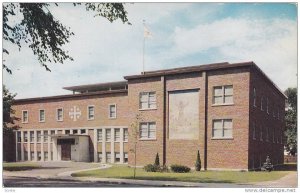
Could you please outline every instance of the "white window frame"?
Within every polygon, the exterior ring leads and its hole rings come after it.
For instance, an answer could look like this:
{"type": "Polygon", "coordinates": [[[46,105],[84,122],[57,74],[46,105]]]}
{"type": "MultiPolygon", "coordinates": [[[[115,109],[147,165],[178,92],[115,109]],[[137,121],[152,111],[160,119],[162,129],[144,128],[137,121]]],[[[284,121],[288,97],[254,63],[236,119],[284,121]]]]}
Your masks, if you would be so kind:
{"type": "Polygon", "coordinates": [[[120,163],[121,161],[121,156],[120,152],[114,152],[115,156],[114,154],[114,163],[120,163]],[[119,159],[117,162],[117,153],[119,155],[118,158],[119,159]]]}
{"type": "Polygon", "coordinates": [[[43,141],[45,143],[47,143],[49,139],[49,131],[48,130],[44,130],[43,135],[44,136],[43,141]],[[47,134],[44,133],[47,132],[47,134]],[[46,139],[47,139],[47,140],[46,141],[46,139]]]}
{"type": "Polygon", "coordinates": [[[42,123],[46,121],[46,113],[45,109],[39,109],[39,122],[42,123]],[[45,112],[44,113],[44,120],[41,120],[41,111],[45,112]]]}
{"type": "Polygon", "coordinates": [[[94,120],[95,118],[95,105],[88,105],[87,108],[87,120],[94,120]],[[90,118],[90,113],[89,108],[93,108],[93,111],[92,118],[90,118]]]}
{"type": "Polygon", "coordinates": [[[121,135],[120,137],[121,132],[120,128],[115,128],[114,131],[114,140],[115,142],[119,142],[121,139],[121,135]],[[116,134],[118,130],[119,132],[119,139],[116,138],[116,134]]]}
{"type": "MultiPolygon", "coordinates": [[[[233,119],[231,118],[225,118],[223,119],[213,119],[212,122],[212,139],[233,139],[233,119]],[[214,137],[214,129],[215,131],[214,126],[214,121],[219,121],[221,120],[222,122],[222,137],[214,137]],[[226,137],[224,135],[224,129],[225,131],[224,124],[224,120],[231,120],[232,124],[232,129],[231,127],[232,132],[232,136],[226,137]]],[[[226,129],[228,129],[227,127],[226,129]]]]}
{"type": "Polygon", "coordinates": [[[34,137],[35,139],[34,131],[29,131],[29,141],[30,143],[34,143],[34,137]],[[33,134],[33,139],[31,136],[32,132],[33,134]]]}
{"type": "Polygon", "coordinates": [[[23,136],[24,134],[24,143],[28,143],[29,141],[29,136],[28,138],[29,134],[30,136],[29,131],[24,131],[23,136]],[[26,134],[26,135],[25,136],[25,134],[26,134]],[[26,141],[26,139],[27,139],[27,140],[26,141]]]}
{"type": "Polygon", "coordinates": [[[112,138],[112,129],[108,128],[106,128],[105,133],[105,142],[111,142],[112,138]],[[108,131],[111,131],[109,132],[110,134],[110,138],[108,141],[107,137],[108,135],[108,131]]]}
{"type": "Polygon", "coordinates": [[[64,111],[62,107],[61,108],[57,108],[56,111],[56,120],[60,122],[63,121],[64,117],[64,111]],[[58,111],[61,110],[62,110],[62,118],[63,119],[59,120],[58,114],[59,116],[58,111]]]}
{"type": "Polygon", "coordinates": [[[97,129],[97,140],[98,142],[102,142],[103,140],[103,129],[97,129]],[[101,140],[100,137],[99,138],[100,134],[99,136],[100,133],[101,132],[101,140]]]}
{"type": "Polygon", "coordinates": [[[144,122],[140,122],[139,127],[139,140],[156,140],[156,136],[157,132],[156,122],[144,122]],[[141,137],[141,134],[142,124],[146,124],[147,126],[147,137],[141,137]],[[150,124],[153,124],[154,123],[155,127],[155,136],[152,138],[150,138],[150,131],[149,133],[150,129],[150,124]]]}
{"type": "Polygon", "coordinates": [[[144,92],[140,92],[139,95],[139,110],[153,110],[157,109],[157,101],[156,92],[154,91],[142,91],[144,92]],[[141,104],[143,102],[141,101],[142,99],[143,94],[147,95],[147,108],[143,108],[141,104]],[[150,102],[151,104],[150,98],[150,94],[154,94],[155,103],[152,103],[156,106],[151,108],[150,107],[150,102]]]}
{"type": "Polygon", "coordinates": [[[22,110],[22,123],[28,123],[29,119],[29,111],[27,110],[22,110]],[[24,119],[24,112],[27,112],[27,119],[25,122],[24,119]]]}
{"type": "Polygon", "coordinates": [[[37,132],[36,130],[36,139],[37,137],[36,142],[38,143],[42,143],[42,133],[39,129],[37,132]],[[40,133],[40,138],[38,134],[40,133]]]}
{"type": "Polygon", "coordinates": [[[124,142],[128,142],[128,138],[129,138],[128,128],[124,128],[123,131],[123,140],[124,142]],[[125,136],[127,136],[127,140],[125,137],[125,136]],[[127,132],[125,132],[126,130],[127,132]],[[127,133],[127,135],[125,134],[127,133]]]}
{"type": "Polygon", "coordinates": [[[223,85],[219,86],[213,86],[212,95],[212,104],[213,106],[224,105],[233,105],[234,103],[234,89],[233,85],[223,85]],[[222,103],[215,103],[215,88],[218,88],[216,87],[221,87],[222,89],[222,94],[217,97],[222,97],[222,103]],[[232,95],[225,95],[225,87],[232,87],[232,95]],[[232,103],[225,103],[225,96],[232,96],[232,103]]]}
{"type": "Polygon", "coordinates": [[[253,106],[256,107],[257,107],[256,104],[256,100],[257,98],[256,93],[256,89],[254,86],[253,91],[253,106]]]}
{"type": "Polygon", "coordinates": [[[117,104],[115,103],[111,103],[113,104],[109,104],[108,107],[108,118],[111,119],[116,119],[117,117],[117,104]],[[115,117],[111,117],[111,108],[109,107],[114,106],[115,106],[115,117]]]}

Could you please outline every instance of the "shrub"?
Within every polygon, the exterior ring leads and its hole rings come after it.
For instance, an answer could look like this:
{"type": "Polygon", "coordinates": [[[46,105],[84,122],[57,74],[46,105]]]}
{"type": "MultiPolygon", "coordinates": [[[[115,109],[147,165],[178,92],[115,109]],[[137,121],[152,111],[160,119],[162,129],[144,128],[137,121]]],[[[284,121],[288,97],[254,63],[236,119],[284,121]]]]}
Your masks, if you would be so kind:
{"type": "Polygon", "coordinates": [[[196,171],[200,171],[201,169],[201,163],[199,150],[198,149],[197,157],[195,165],[195,169],[196,171]]]}
{"type": "Polygon", "coordinates": [[[191,169],[190,168],[186,166],[180,165],[174,164],[176,165],[172,165],[170,166],[172,171],[176,173],[186,173],[190,172],[191,169]]]}
{"type": "Polygon", "coordinates": [[[160,167],[153,164],[149,164],[145,166],[144,165],[144,170],[147,172],[156,172],[160,171],[160,167]]]}
{"type": "Polygon", "coordinates": [[[264,162],[263,165],[261,168],[262,171],[267,171],[271,172],[273,170],[273,166],[271,162],[271,158],[270,160],[269,156],[267,156],[265,164],[264,162]]]}
{"type": "Polygon", "coordinates": [[[157,152],[154,164],[156,166],[160,166],[159,155],[157,152]]]}

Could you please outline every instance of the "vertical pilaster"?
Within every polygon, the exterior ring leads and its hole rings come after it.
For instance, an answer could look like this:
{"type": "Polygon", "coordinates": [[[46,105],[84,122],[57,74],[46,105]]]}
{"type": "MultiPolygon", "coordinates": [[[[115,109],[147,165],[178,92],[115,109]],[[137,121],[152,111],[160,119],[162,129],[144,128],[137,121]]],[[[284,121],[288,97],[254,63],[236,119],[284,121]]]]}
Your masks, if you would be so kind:
{"type": "Polygon", "coordinates": [[[97,151],[98,147],[97,134],[97,129],[94,129],[94,144],[93,142],[94,150],[94,162],[98,162],[98,153],[97,155],[98,149],[97,151]]]}
{"type": "Polygon", "coordinates": [[[37,158],[37,132],[38,131],[34,130],[34,161],[35,161],[39,160],[37,158]]]}
{"type": "Polygon", "coordinates": [[[48,161],[52,160],[50,161],[52,161],[53,158],[51,158],[51,138],[49,137],[51,134],[51,130],[48,130],[48,142],[47,140],[48,146],[48,161]]]}
{"type": "MultiPolygon", "coordinates": [[[[53,147],[53,161],[57,161],[58,160],[57,155],[57,138],[53,139],[53,145],[52,143],[53,147]]],[[[55,130],[55,134],[57,134],[57,132],[59,131],[55,130]]]]}
{"type": "Polygon", "coordinates": [[[119,150],[120,154],[120,163],[124,163],[124,128],[120,128],[120,152],[119,150]]]}
{"type": "Polygon", "coordinates": [[[16,162],[19,161],[20,157],[19,159],[18,152],[18,139],[19,131],[15,131],[14,134],[15,132],[15,137],[16,141],[15,139],[16,145],[16,152],[15,150],[16,156],[16,161],[15,159],[16,162]]]}
{"type": "Polygon", "coordinates": [[[114,163],[115,159],[114,145],[115,141],[114,143],[115,140],[115,137],[114,128],[111,128],[111,163],[114,163]]]}
{"type": "Polygon", "coordinates": [[[32,131],[28,130],[27,133],[27,146],[28,152],[27,150],[28,156],[28,161],[32,161],[31,158],[31,147],[30,136],[30,132],[32,131]]]}
{"type": "Polygon", "coordinates": [[[24,131],[21,131],[21,161],[24,161],[24,131]]]}
{"type": "Polygon", "coordinates": [[[104,128],[102,128],[102,163],[106,163],[106,129],[104,128]]]}
{"type": "Polygon", "coordinates": [[[70,129],[70,134],[73,134],[73,129],[70,129]]]}
{"type": "Polygon", "coordinates": [[[44,158],[44,130],[41,130],[41,161],[45,161],[44,158]]]}

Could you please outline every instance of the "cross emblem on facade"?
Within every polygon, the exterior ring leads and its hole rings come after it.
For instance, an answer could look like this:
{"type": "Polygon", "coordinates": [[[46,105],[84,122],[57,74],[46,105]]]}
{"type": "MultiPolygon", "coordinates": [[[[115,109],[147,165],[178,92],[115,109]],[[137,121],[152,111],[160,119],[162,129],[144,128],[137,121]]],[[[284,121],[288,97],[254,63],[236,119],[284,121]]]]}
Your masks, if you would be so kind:
{"type": "Polygon", "coordinates": [[[75,106],[72,108],[71,109],[69,113],[70,118],[74,120],[72,121],[77,121],[77,118],[78,120],[81,115],[81,112],[79,108],[75,106]]]}

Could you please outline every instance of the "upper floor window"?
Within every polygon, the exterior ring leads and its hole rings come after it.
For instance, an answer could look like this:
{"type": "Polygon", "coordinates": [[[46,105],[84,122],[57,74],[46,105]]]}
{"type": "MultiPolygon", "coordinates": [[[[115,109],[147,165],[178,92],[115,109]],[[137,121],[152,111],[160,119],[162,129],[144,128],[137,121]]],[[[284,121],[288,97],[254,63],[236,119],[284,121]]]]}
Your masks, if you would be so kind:
{"type": "Polygon", "coordinates": [[[28,142],[28,132],[26,131],[24,131],[24,142],[28,142]]]}
{"type": "Polygon", "coordinates": [[[48,131],[44,131],[44,142],[48,142],[48,131]]]}
{"type": "Polygon", "coordinates": [[[254,88],[253,91],[253,106],[256,107],[256,88],[254,88]]]}
{"type": "Polygon", "coordinates": [[[39,110],[39,122],[45,122],[45,110],[41,109],[43,110],[39,110]]]}
{"type": "Polygon", "coordinates": [[[217,86],[213,88],[213,104],[233,104],[233,87],[232,85],[228,85],[226,86],[217,86]]]}
{"type": "Polygon", "coordinates": [[[22,123],[28,123],[28,111],[27,110],[23,110],[22,113],[22,123]]]}
{"type": "MultiPolygon", "coordinates": [[[[51,130],[50,133],[51,135],[55,135],[55,130],[51,130]]],[[[51,136],[51,142],[53,142],[53,138],[51,136]]]]}
{"type": "Polygon", "coordinates": [[[266,110],[269,115],[269,100],[267,96],[266,101],[266,110]]]}
{"type": "Polygon", "coordinates": [[[30,131],[30,142],[34,142],[34,131],[30,131]]]}
{"type": "Polygon", "coordinates": [[[110,104],[109,107],[109,118],[116,118],[117,111],[116,113],[117,110],[116,107],[116,104],[110,104]]]}
{"type": "Polygon", "coordinates": [[[17,142],[21,142],[21,132],[19,130],[17,133],[17,142]]]}
{"type": "Polygon", "coordinates": [[[115,128],[114,131],[114,140],[116,141],[120,141],[120,129],[119,128],[115,128]]]}
{"type": "Polygon", "coordinates": [[[262,95],[261,100],[261,109],[263,112],[264,108],[263,104],[264,102],[264,97],[262,95]]]}
{"type": "Polygon", "coordinates": [[[41,142],[41,131],[37,131],[37,142],[41,142]]]}
{"type": "Polygon", "coordinates": [[[140,93],[140,97],[139,108],[142,109],[155,109],[156,107],[156,93],[154,92],[142,92],[140,93]]]}
{"type": "Polygon", "coordinates": [[[58,108],[57,111],[57,121],[63,121],[63,108],[58,108]]]}
{"type": "Polygon", "coordinates": [[[107,142],[111,141],[111,129],[106,129],[106,140],[107,142]]]}
{"type": "Polygon", "coordinates": [[[94,106],[88,106],[88,120],[93,120],[94,118],[94,106]]]}
{"type": "Polygon", "coordinates": [[[102,129],[98,129],[97,132],[97,141],[100,142],[102,141],[102,129]]]}
{"type": "Polygon", "coordinates": [[[156,123],[154,122],[142,122],[144,123],[140,123],[140,139],[155,139],[156,137],[156,123]]]}
{"type": "Polygon", "coordinates": [[[215,138],[232,138],[232,130],[233,128],[232,119],[215,119],[217,120],[213,120],[213,126],[212,137],[215,138]]]}
{"type": "Polygon", "coordinates": [[[123,136],[124,134],[123,139],[123,141],[127,142],[128,140],[128,129],[126,128],[124,128],[123,136]]]}

